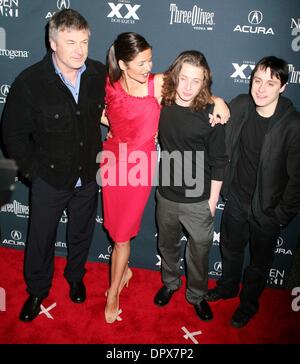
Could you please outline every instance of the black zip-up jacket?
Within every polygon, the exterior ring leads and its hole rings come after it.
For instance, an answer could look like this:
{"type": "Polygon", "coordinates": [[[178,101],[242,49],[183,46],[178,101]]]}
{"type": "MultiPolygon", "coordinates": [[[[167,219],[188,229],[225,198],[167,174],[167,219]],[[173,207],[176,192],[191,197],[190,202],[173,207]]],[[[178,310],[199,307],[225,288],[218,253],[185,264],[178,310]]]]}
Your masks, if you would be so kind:
{"type": "Polygon", "coordinates": [[[104,106],[105,80],[106,74],[105,67],[102,63],[89,59],[85,60],[86,69],[81,76],[80,91],[77,105],[72,94],[56,73],[53,64],[51,51],[42,60],[23,71],[12,84],[5,108],[2,123],[3,141],[9,157],[15,159],[22,175],[32,181],[38,176],[57,189],[72,189],[80,176],[83,184],[95,180],[98,167],[96,157],[102,146],[101,139],[100,119],[104,106]]]}
{"type": "MultiPolygon", "coordinates": [[[[265,136],[260,155],[255,188],[251,203],[252,212],[255,218],[260,225],[268,223],[274,223],[278,225],[286,225],[300,209],[300,116],[288,98],[280,96],[276,109],[268,130],[265,136]]],[[[239,146],[242,128],[251,112],[255,109],[255,105],[250,95],[242,94],[232,100],[230,104],[231,114],[230,122],[226,124],[226,143],[229,162],[226,171],[221,194],[226,199],[231,188],[232,183],[239,156],[239,146]]]]}

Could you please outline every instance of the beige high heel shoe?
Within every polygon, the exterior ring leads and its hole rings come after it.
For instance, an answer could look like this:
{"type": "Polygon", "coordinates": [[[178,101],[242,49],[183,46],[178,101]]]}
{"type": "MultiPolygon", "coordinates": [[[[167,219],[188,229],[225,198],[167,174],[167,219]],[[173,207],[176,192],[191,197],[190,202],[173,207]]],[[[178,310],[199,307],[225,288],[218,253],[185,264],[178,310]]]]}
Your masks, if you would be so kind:
{"type": "Polygon", "coordinates": [[[129,268],[128,267],[125,278],[123,279],[122,279],[119,289],[119,294],[121,293],[122,289],[126,286],[128,289],[130,279],[133,277],[133,273],[131,269],[129,268]]]}
{"type": "Polygon", "coordinates": [[[116,321],[122,321],[122,319],[119,315],[122,313],[122,309],[119,308],[119,295],[117,301],[118,299],[117,309],[114,311],[109,313],[107,310],[107,306],[106,304],[104,315],[105,313],[105,319],[106,323],[112,324],[113,323],[116,321]]]}
{"type": "MultiPolygon", "coordinates": [[[[126,288],[128,288],[130,279],[133,277],[133,273],[131,269],[129,267],[126,272],[126,274],[125,278],[122,278],[119,289],[119,291],[118,293],[120,294],[123,288],[126,286],[126,288]]],[[[105,296],[107,297],[108,291],[107,289],[105,292],[105,296]]]]}

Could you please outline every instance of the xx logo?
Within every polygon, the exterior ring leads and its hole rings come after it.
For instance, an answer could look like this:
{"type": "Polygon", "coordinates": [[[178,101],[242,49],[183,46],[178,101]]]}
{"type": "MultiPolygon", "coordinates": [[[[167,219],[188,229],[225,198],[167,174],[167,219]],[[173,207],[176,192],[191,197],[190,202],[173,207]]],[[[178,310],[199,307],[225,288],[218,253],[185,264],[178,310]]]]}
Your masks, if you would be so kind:
{"type": "Polygon", "coordinates": [[[136,13],[136,12],[140,7],[142,5],[136,5],[132,6],[129,4],[125,4],[121,3],[115,4],[111,2],[108,2],[109,7],[110,5],[111,11],[107,17],[110,18],[114,17],[115,16],[120,19],[128,19],[132,18],[136,20],[139,20],[139,18],[136,13]],[[120,10],[123,6],[125,6],[128,12],[124,17],[120,12],[120,10]]]}
{"type": "Polygon", "coordinates": [[[250,79],[252,70],[254,69],[255,65],[244,64],[240,65],[236,63],[232,63],[233,67],[234,67],[235,71],[230,77],[234,78],[239,77],[242,79],[250,79]],[[250,71],[249,69],[250,67],[250,71]]]}

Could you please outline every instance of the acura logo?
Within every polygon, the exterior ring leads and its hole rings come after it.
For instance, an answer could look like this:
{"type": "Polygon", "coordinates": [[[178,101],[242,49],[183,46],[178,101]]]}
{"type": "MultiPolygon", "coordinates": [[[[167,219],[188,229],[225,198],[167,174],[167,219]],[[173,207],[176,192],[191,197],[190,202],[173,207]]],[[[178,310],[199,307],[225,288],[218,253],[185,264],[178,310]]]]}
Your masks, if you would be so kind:
{"type": "Polygon", "coordinates": [[[9,92],[10,86],[5,84],[6,85],[1,85],[0,89],[0,93],[5,97],[7,96],[9,92]]]}
{"type": "Polygon", "coordinates": [[[253,25],[257,25],[261,23],[263,19],[263,15],[260,11],[256,10],[254,10],[250,12],[248,16],[248,22],[253,25]]]}
{"type": "Polygon", "coordinates": [[[283,241],[284,242],[282,237],[278,237],[277,242],[276,248],[277,247],[281,247],[283,245],[283,241]]]}
{"type": "Polygon", "coordinates": [[[58,0],[57,3],[57,8],[60,10],[65,9],[69,9],[70,7],[70,1],[68,0],[58,0]]]}
{"type": "Polygon", "coordinates": [[[218,272],[221,272],[222,270],[222,263],[220,262],[215,262],[214,265],[214,270],[218,272]]]}
{"type": "Polygon", "coordinates": [[[109,245],[107,250],[110,255],[112,252],[112,247],[113,246],[109,245]]]}
{"type": "Polygon", "coordinates": [[[14,230],[12,231],[11,232],[11,236],[13,240],[20,240],[22,237],[22,235],[20,231],[14,230]]]}

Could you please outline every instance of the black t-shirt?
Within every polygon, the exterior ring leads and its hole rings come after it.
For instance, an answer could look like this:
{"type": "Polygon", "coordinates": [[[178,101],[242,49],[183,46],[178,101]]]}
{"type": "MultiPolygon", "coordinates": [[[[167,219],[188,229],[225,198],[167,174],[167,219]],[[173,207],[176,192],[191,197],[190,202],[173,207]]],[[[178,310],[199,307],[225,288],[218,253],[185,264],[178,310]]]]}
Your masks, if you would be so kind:
{"type": "Polygon", "coordinates": [[[198,202],[209,198],[211,179],[223,181],[224,170],[227,160],[225,142],[225,133],[224,126],[219,124],[214,127],[210,127],[208,114],[212,112],[213,104],[197,112],[193,112],[190,108],[174,104],[170,106],[164,106],[161,112],[159,127],[159,141],[161,148],[161,156],[159,174],[159,193],[164,197],[172,201],[179,202],[198,202]],[[170,155],[175,157],[169,159],[170,155]]]}
{"type": "Polygon", "coordinates": [[[259,115],[255,109],[254,109],[245,123],[241,132],[241,139],[239,145],[239,158],[233,182],[233,188],[242,202],[246,203],[250,203],[255,189],[257,170],[259,162],[261,150],[265,136],[268,130],[272,117],[266,118],[259,115]]]}

